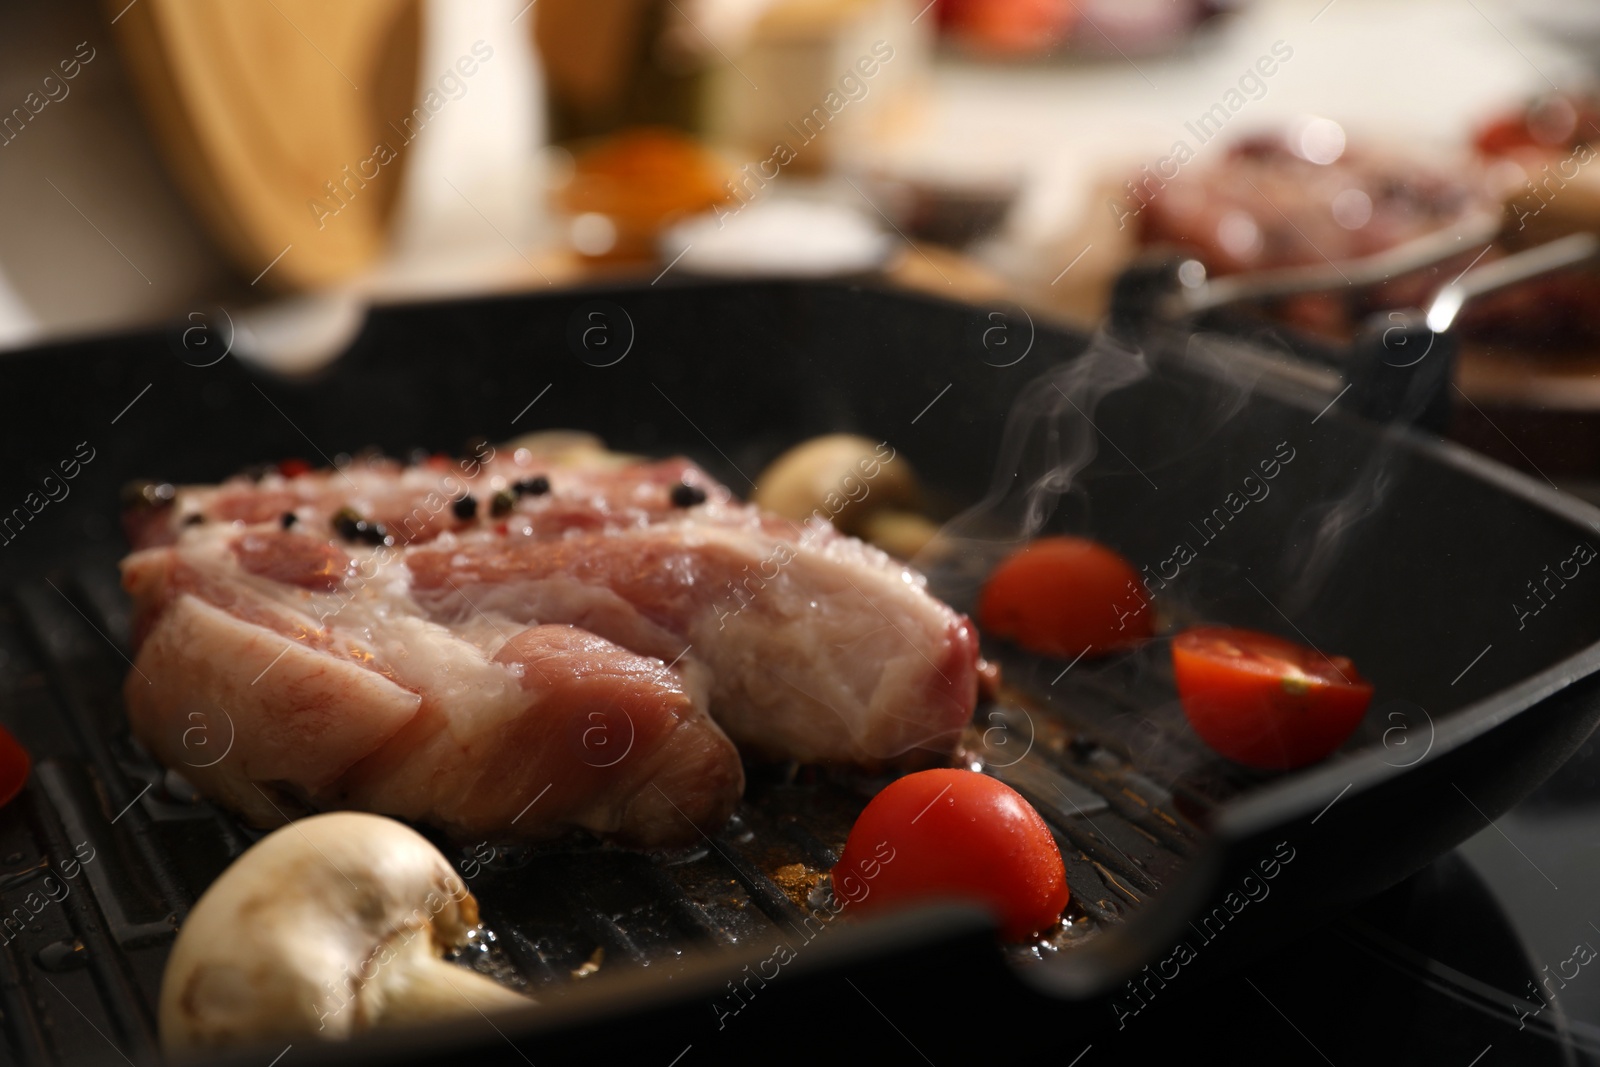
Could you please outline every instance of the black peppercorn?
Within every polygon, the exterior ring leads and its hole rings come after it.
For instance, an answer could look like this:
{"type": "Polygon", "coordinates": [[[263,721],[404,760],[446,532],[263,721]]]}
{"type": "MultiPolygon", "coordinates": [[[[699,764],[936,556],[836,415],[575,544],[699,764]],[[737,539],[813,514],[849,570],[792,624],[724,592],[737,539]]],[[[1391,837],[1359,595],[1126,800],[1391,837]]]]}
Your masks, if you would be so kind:
{"type": "Polygon", "coordinates": [[[384,524],[375,522],[359,522],[357,526],[357,540],[375,546],[393,545],[393,538],[388,534],[384,524]]]}
{"type": "Polygon", "coordinates": [[[382,523],[364,521],[352,508],[347,506],[342,508],[333,516],[332,525],[335,531],[346,540],[378,546],[391,545],[393,540],[382,523]]]}
{"type": "Polygon", "coordinates": [[[281,528],[285,530],[289,529],[298,521],[296,516],[292,511],[287,511],[282,514],[280,521],[281,528]]]}
{"type": "Polygon", "coordinates": [[[503,489],[494,494],[491,504],[491,514],[497,518],[501,518],[511,513],[516,499],[511,491],[503,489]]]}
{"type": "Polygon", "coordinates": [[[705,491],[699,487],[685,483],[681,483],[672,489],[670,498],[673,505],[683,508],[688,508],[705,502],[707,498],[705,491]]]}
{"type": "Polygon", "coordinates": [[[332,529],[346,540],[355,540],[359,531],[359,527],[364,525],[360,515],[351,508],[347,506],[339,509],[333,516],[331,520],[332,529]]]}
{"type": "Polygon", "coordinates": [[[478,500],[473,496],[468,494],[454,501],[452,507],[453,512],[456,518],[465,521],[469,521],[475,518],[478,508],[478,500]]]}
{"type": "Polygon", "coordinates": [[[184,522],[184,526],[193,526],[203,524],[205,520],[204,516],[199,513],[193,513],[185,517],[184,522]]]}
{"type": "Polygon", "coordinates": [[[534,496],[544,495],[550,491],[550,484],[548,479],[545,475],[541,475],[515,483],[513,488],[517,496],[529,495],[534,496]]]}

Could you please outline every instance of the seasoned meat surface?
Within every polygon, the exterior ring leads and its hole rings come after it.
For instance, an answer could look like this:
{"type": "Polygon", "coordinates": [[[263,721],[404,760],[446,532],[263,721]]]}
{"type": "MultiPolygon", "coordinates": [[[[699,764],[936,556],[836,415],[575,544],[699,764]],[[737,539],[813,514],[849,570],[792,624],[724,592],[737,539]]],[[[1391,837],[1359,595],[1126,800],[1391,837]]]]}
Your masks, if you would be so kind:
{"type": "Polygon", "coordinates": [[[750,758],[883,765],[949,750],[976,702],[977,638],[968,621],[926,593],[921,575],[818,520],[802,525],[758,512],[685,459],[652,461],[620,456],[570,434],[456,460],[435,458],[408,465],[377,458],[322,472],[285,469],[137,497],[126,524],[136,549],[123,563],[124,583],[135,603],[136,657],[124,689],[134,732],[156,755],[208,794],[262,825],[282,822],[295,808],[358,808],[434,824],[462,837],[539,839],[576,829],[642,847],[687,843],[726,820],[744,788],[740,749],[750,758]]]}

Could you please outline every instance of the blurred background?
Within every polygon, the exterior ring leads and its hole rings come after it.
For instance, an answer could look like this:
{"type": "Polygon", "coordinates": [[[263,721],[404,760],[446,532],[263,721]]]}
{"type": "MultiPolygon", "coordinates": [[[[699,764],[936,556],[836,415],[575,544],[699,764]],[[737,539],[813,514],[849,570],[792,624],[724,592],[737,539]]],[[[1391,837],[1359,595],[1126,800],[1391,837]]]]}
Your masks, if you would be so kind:
{"type": "MultiPolygon", "coordinates": [[[[1600,15],[1591,4],[1544,0],[687,0],[113,0],[66,0],[0,12],[0,352],[62,338],[188,321],[231,343],[233,355],[295,373],[313,369],[343,350],[370,304],[449,294],[714,276],[868,276],[962,300],[1005,299],[1080,326],[1101,320],[1113,280],[1141,255],[1183,254],[1207,277],[1317,266],[1336,287],[1253,302],[1260,325],[1342,344],[1373,314],[1420,304],[1464,272],[1600,220],[1600,167],[1590,167],[1600,112],[1588,92],[1600,62],[1600,15]],[[1388,251],[1404,258],[1355,283],[1342,265],[1388,251]]],[[[1590,353],[1600,336],[1600,290],[1581,266],[1500,290],[1463,311],[1454,437],[1592,498],[1600,484],[1600,385],[1590,353]]]]}
{"type": "MultiPolygon", "coordinates": [[[[1586,167],[1600,130],[1586,92],[1600,59],[1600,16],[1590,4],[1483,0],[484,0],[259,0],[66,0],[0,12],[0,347],[226,313],[241,356],[301,370],[337,354],[369,303],[465,291],[534,289],[676,275],[872,274],[960,299],[1006,297],[1083,324],[1102,316],[1111,280],[1143,250],[1179,246],[1214,275],[1344,262],[1445,232],[1461,244],[1381,286],[1268,301],[1263,320],[1338,340],[1371,311],[1416,303],[1466,266],[1589,225],[1600,208],[1600,168],[1586,167]]],[[[1460,371],[1469,396],[1509,412],[1600,405],[1584,347],[1600,335],[1586,273],[1491,300],[1462,331],[1480,350],[1460,371]],[[1549,314],[1525,314],[1536,295],[1549,314]]],[[[1565,454],[1542,457],[1578,480],[1594,473],[1565,454]]]]}
{"type": "MultiPolygon", "coordinates": [[[[1600,62],[1600,15],[1590,3],[1532,0],[700,0],[121,0],[70,0],[0,10],[0,352],[64,338],[185,321],[238,356],[293,373],[312,370],[343,350],[372,302],[706,275],[868,277],[972,302],[1004,299],[1079,326],[1100,322],[1115,278],[1142,255],[1181,253],[1206,277],[1264,278],[1289,267],[1321,267],[1335,287],[1251,303],[1263,331],[1292,331],[1339,346],[1376,313],[1422,305],[1451,279],[1600,220],[1600,166],[1591,166],[1600,112],[1588,90],[1600,62]],[[1409,259],[1355,285],[1343,265],[1389,251],[1409,259]]],[[[1454,438],[1590,498],[1600,498],[1599,291],[1581,266],[1483,297],[1462,312],[1454,438]]]]}
{"type": "MultiPolygon", "coordinates": [[[[873,279],[963,301],[1011,301],[1047,318],[1089,327],[1105,317],[1114,280],[1142,259],[1190,259],[1185,285],[1236,275],[1229,330],[1338,349],[1384,315],[1427,306],[1444,287],[1509,256],[1600,225],[1600,96],[1600,15],[1591,4],[1554,0],[679,0],[354,0],[331,7],[308,0],[68,0],[0,12],[0,352],[85,335],[189,322],[195,340],[289,373],[308,373],[343,351],[372,303],[620,282],[787,275],[873,279]]],[[[1600,500],[1600,282],[1582,263],[1479,294],[1451,320],[1461,344],[1448,435],[1580,495],[1600,500]]]]}
{"type": "MultiPolygon", "coordinates": [[[[293,372],[311,370],[343,350],[369,304],[464,292],[534,290],[607,281],[786,275],[872,277],[962,300],[1006,299],[1080,326],[1102,319],[1113,280],[1141,256],[1186,255],[1205,278],[1319,267],[1333,287],[1251,301],[1259,325],[1342,344],[1377,312],[1423,305],[1452,279],[1600,220],[1600,167],[1591,167],[1600,111],[1590,90],[1600,59],[1600,17],[1588,3],[1478,0],[506,0],[354,0],[331,7],[306,0],[69,0],[0,13],[0,349],[185,320],[229,338],[235,354],[293,372]],[[1342,266],[1387,253],[1403,258],[1363,278],[1342,266]]],[[[1455,437],[1590,497],[1600,485],[1600,385],[1590,353],[1600,337],[1600,290],[1581,266],[1501,289],[1463,310],[1455,437]]]]}

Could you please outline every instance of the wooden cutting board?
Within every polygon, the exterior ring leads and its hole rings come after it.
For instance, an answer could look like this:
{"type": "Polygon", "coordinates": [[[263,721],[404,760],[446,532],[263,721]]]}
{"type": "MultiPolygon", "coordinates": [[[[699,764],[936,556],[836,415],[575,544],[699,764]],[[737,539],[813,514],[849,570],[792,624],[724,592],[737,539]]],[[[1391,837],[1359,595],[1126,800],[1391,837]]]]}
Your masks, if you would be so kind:
{"type": "Polygon", "coordinates": [[[139,0],[107,0],[123,55],[139,93],[146,118],[173,175],[245,279],[280,290],[316,287],[355,274],[380,253],[405,164],[415,92],[421,27],[419,0],[139,0]]]}

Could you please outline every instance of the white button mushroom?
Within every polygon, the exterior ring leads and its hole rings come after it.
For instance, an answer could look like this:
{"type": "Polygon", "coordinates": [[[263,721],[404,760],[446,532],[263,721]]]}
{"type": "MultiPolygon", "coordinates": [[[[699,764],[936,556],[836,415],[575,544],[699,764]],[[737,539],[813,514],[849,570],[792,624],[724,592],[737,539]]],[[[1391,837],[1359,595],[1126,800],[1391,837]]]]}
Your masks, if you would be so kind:
{"type": "Polygon", "coordinates": [[[609,466],[620,466],[636,458],[609,449],[601,438],[589,432],[576,430],[544,430],[521,435],[498,446],[498,452],[513,455],[524,450],[543,463],[559,466],[582,464],[599,464],[609,466]]]}
{"type": "Polygon", "coordinates": [[[936,525],[915,511],[920,502],[920,490],[911,467],[891,446],[850,434],[832,434],[809,439],[787,450],[770,464],[761,475],[751,501],[763,508],[801,523],[818,515],[846,533],[859,536],[904,559],[921,550],[938,530],[936,525]]]}
{"type": "Polygon", "coordinates": [[[442,952],[465,943],[478,922],[477,903],[446,859],[421,835],[394,820],[369,814],[339,812],[304,818],[269,834],[233,863],[197,902],[178,935],[164,975],[159,1008],[161,1037],[167,1049],[211,1046],[270,1037],[341,1038],[372,1027],[425,1022],[439,1017],[527,1006],[533,1002],[476,973],[442,960],[442,952]]]}

